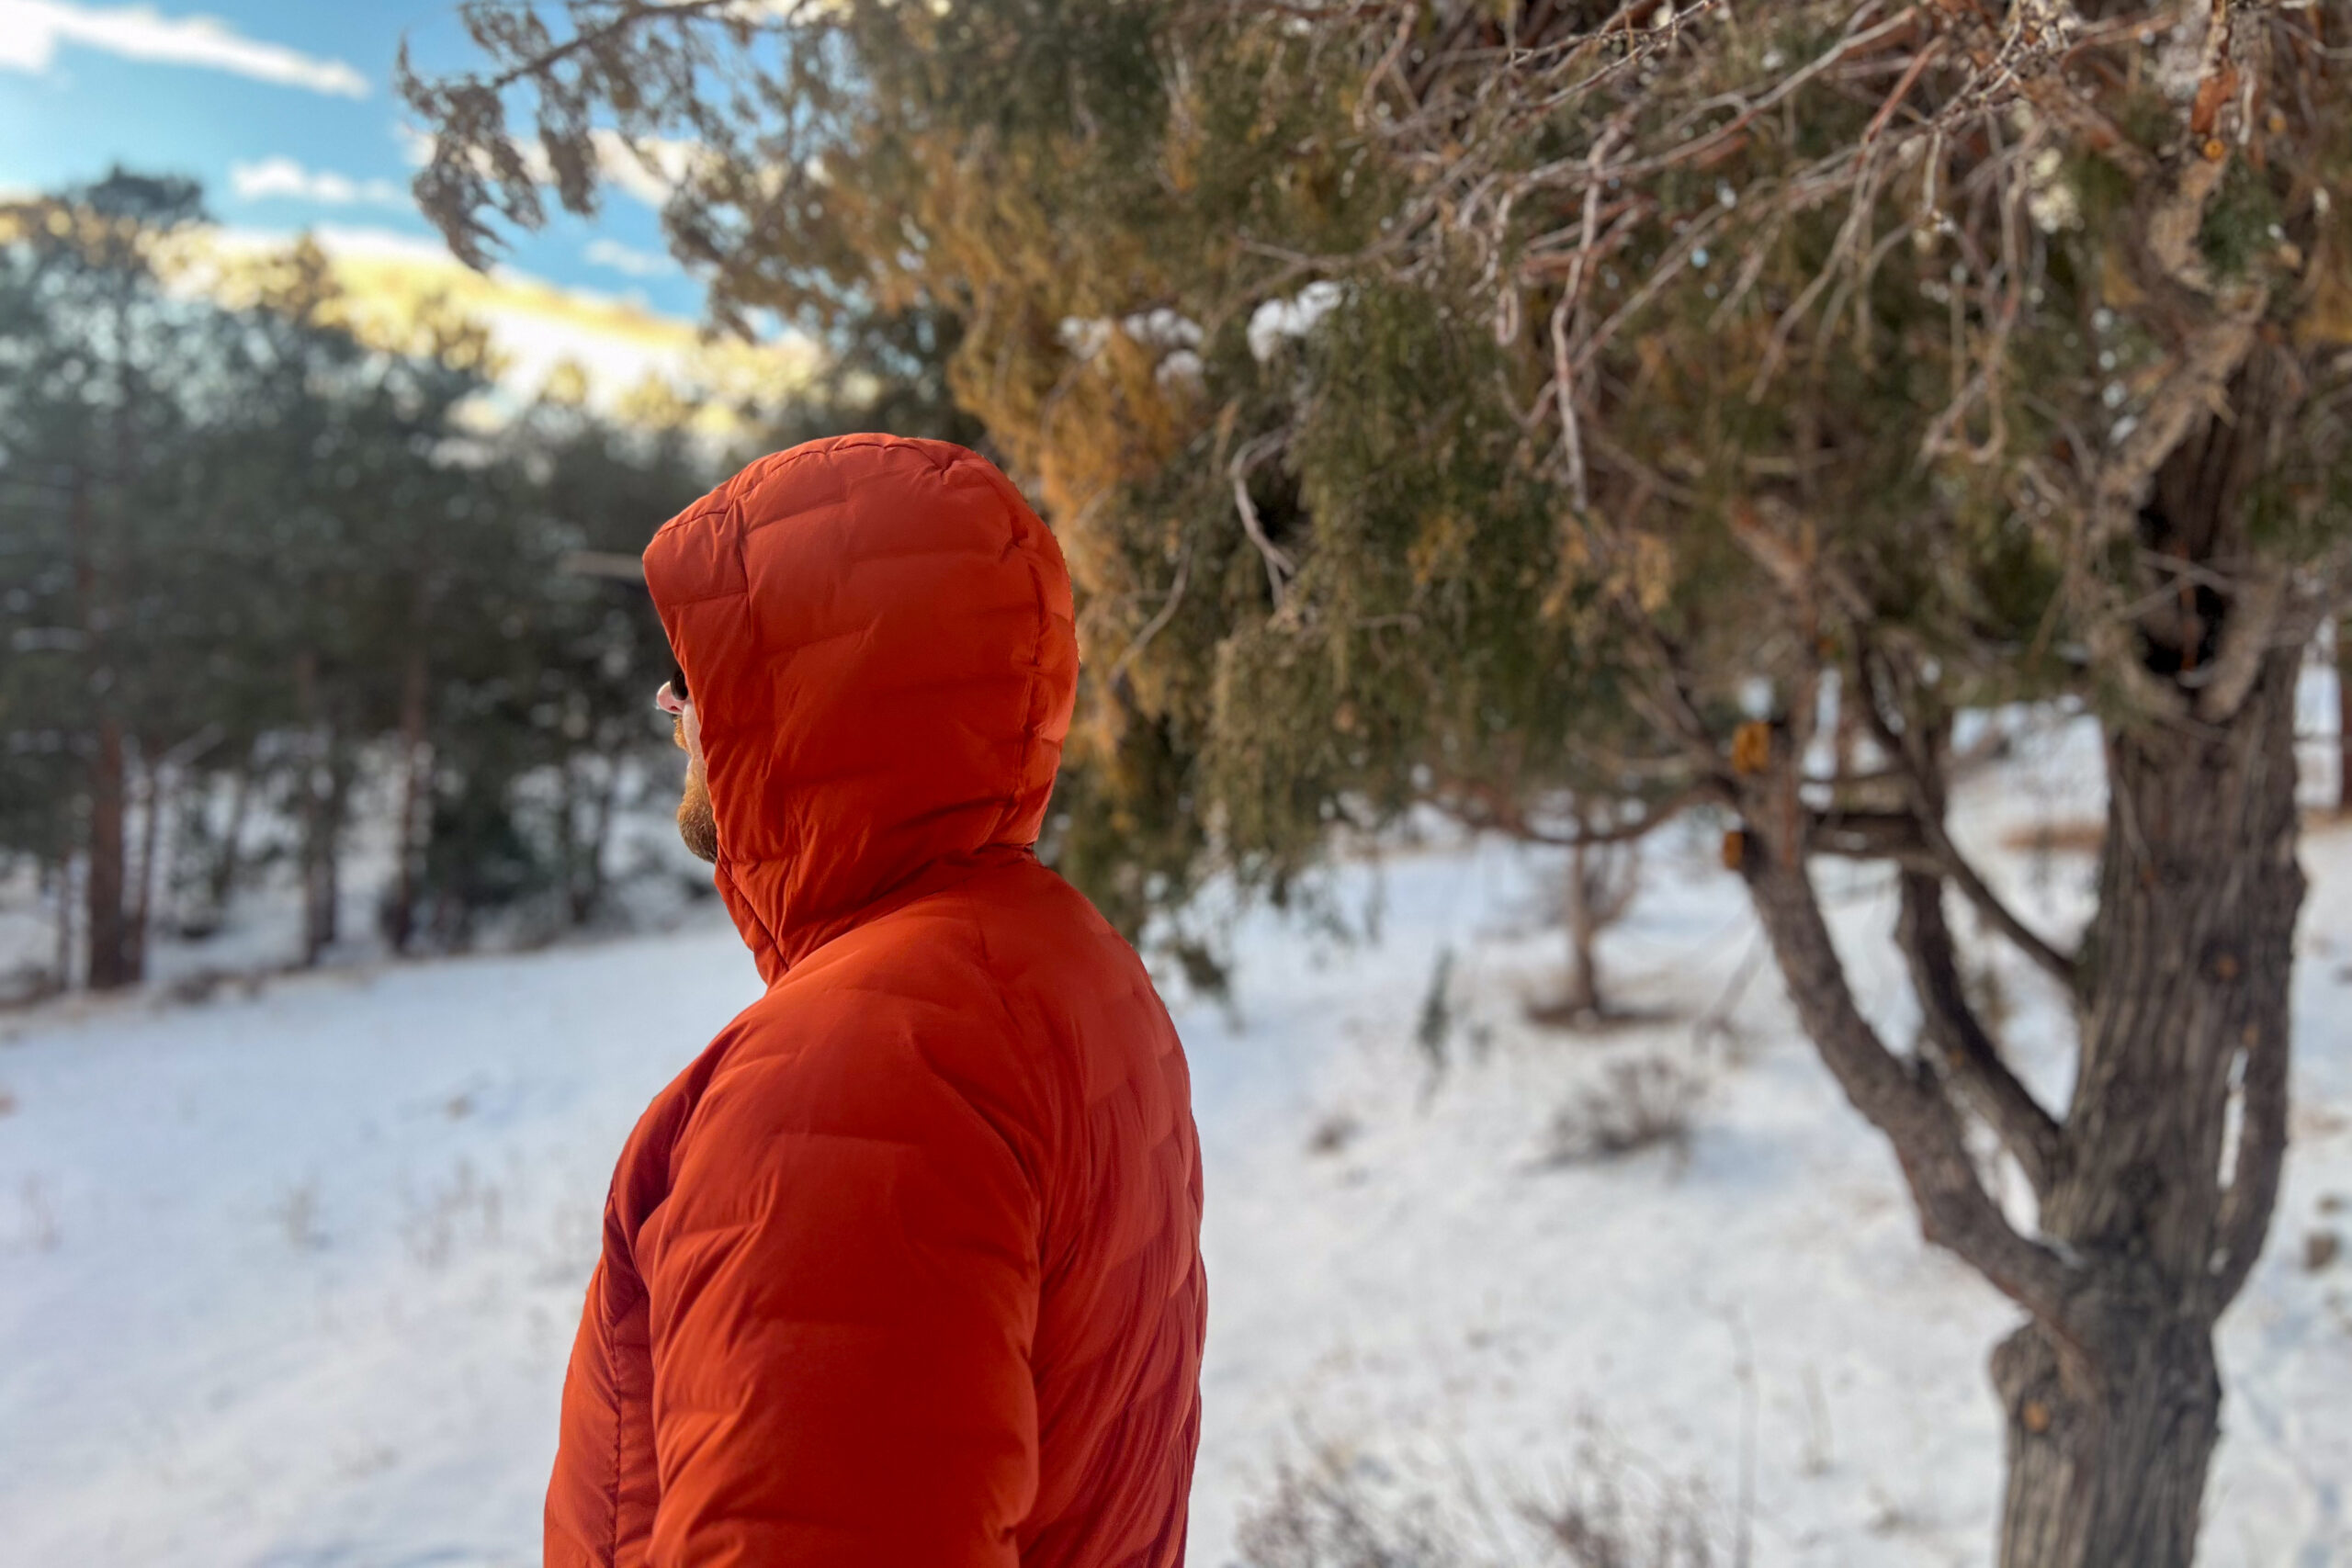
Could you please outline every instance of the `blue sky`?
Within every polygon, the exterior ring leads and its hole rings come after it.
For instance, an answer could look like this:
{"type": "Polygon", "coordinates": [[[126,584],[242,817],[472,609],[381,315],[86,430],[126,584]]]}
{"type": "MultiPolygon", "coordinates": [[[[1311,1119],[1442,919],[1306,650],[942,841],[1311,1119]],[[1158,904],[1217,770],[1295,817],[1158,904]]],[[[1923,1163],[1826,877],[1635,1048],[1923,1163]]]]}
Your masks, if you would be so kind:
{"type": "MultiPolygon", "coordinates": [[[[403,35],[425,69],[467,64],[469,44],[454,20],[454,0],[209,0],[204,4],[84,4],[74,0],[0,0],[0,187],[42,189],[98,175],[112,163],[200,178],[212,216],[236,229],[290,233],[313,225],[435,239],[405,195],[410,168],[405,111],[390,89],[391,62],[403,35]]],[[[604,210],[593,223],[558,215],[541,234],[517,236],[508,259],[514,266],[565,287],[638,298],[656,311],[693,318],[700,308],[699,289],[667,260],[654,209],[641,197],[608,186],[604,210]]]]}

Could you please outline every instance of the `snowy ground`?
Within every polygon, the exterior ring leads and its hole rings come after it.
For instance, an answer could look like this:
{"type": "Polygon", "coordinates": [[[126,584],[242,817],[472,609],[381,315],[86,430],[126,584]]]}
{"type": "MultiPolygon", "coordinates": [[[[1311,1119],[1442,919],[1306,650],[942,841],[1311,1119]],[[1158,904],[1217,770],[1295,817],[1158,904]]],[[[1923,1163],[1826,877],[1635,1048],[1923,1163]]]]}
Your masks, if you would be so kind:
{"type": "MultiPolygon", "coordinates": [[[[1623,1000],[1674,1015],[1594,1040],[1532,1030],[1521,1004],[1555,979],[1555,942],[1529,914],[1548,865],[1494,846],[1400,853],[1346,880],[1351,901],[1378,889],[1379,941],[1348,947],[1260,916],[1245,926],[1236,1008],[1181,1007],[1207,1165],[1213,1319],[1193,1561],[1226,1568],[1237,1523],[1279,1458],[1337,1444],[1400,1492],[1484,1500],[1493,1513],[1575,1487],[1596,1444],[1615,1466],[1701,1487],[1726,1533],[1748,1495],[1757,1564],[1944,1565],[1986,1562],[2000,1440],[1983,1360],[2013,1315],[1987,1287],[1919,1241],[1892,1163],[1794,1032],[1735,888],[1695,839],[1657,851],[1649,888],[1608,952],[1623,1000]],[[1687,1149],[1554,1168],[1542,1160],[1554,1114],[1622,1063],[1657,1057],[1704,1081],[1687,1149]],[[1415,1041],[1437,953],[1457,953],[1442,1073],[1415,1041]],[[1728,1031],[1697,1027],[1722,1002],[1728,1031]]],[[[558,1389],[611,1160],[639,1107],[757,987],[729,929],[704,922],[656,939],[290,979],[192,1006],[67,1003],[0,1022],[0,1564],[414,1568],[533,1562],[558,1389]]],[[[2352,1264],[2306,1270],[2305,1234],[2352,1220],[2352,829],[2315,828],[2299,986],[2296,1140],[2268,1257],[2224,1327],[2227,1434],[2208,1509],[2207,1562],[2303,1568],[2352,1558],[2352,1264]]],[[[2031,916],[2059,930],[2079,917],[2085,860],[2001,851],[2018,823],[2080,819],[2091,757],[2073,739],[2041,748],[1970,792],[1964,826],[2031,916]]],[[[1908,1038],[1881,883],[1828,879],[1864,996],[1898,1042],[1908,1038]]],[[[2031,972],[2004,964],[2009,1032],[2028,1076],[2053,1093],[2065,1075],[2053,998],[2031,972]]]]}

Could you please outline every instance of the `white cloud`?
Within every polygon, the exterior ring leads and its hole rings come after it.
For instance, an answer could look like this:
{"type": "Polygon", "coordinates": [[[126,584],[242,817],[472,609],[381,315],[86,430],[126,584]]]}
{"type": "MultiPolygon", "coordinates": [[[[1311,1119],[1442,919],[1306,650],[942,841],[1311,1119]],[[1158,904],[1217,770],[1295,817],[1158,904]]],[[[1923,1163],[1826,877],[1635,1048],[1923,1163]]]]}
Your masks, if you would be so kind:
{"type": "MultiPolygon", "coordinates": [[[[592,404],[610,408],[651,375],[683,385],[740,387],[766,396],[806,377],[817,353],[806,337],[789,331],[764,346],[710,344],[697,322],[654,311],[638,299],[562,285],[503,265],[484,276],[464,267],[437,242],[376,228],[323,224],[307,231],[330,259],[337,277],[362,315],[395,321],[432,299],[486,323],[502,363],[503,397],[524,396],[568,360],[588,372],[592,404]]],[[[288,231],[228,228],[206,231],[205,242],[226,258],[279,252],[297,237],[288,231]]],[[[718,418],[722,399],[712,401],[713,418],[718,418]]]]}
{"type": "Polygon", "coordinates": [[[600,170],[616,186],[643,204],[660,209],[677,187],[686,182],[703,154],[698,143],[669,138],[645,138],[639,142],[635,151],[616,133],[601,129],[592,133],[596,144],[600,170]]]}
{"type": "Polygon", "coordinates": [[[0,0],[0,67],[40,74],[51,69],[60,44],[77,44],[140,61],[217,70],[253,79],[333,95],[365,98],[370,90],[368,79],[346,62],[308,55],[290,48],[244,37],[217,19],[201,16],[168,17],[145,5],[93,8],[59,0],[0,0]]]}
{"type": "Polygon", "coordinates": [[[232,164],[229,178],[236,197],[247,200],[289,198],[332,205],[367,204],[403,208],[407,203],[407,194],[401,186],[382,179],[357,180],[331,171],[311,170],[289,157],[273,156],[255,163],[232,164]]]}
{"type": "Polygon", "coordinates": [[[619,271],[634,277],[652,276],[673,271],[674,263],[668,256],[638,250],[606,238],[598,238],[589,243],[583,253],[584,258],[592,264],[619,271]]]}

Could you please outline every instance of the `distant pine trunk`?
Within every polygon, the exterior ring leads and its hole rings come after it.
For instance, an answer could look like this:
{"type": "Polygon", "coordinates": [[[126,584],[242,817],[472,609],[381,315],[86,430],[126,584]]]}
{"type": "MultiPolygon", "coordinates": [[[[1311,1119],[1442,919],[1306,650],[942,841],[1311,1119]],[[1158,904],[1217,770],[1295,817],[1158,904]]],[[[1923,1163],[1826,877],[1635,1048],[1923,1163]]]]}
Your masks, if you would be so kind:
{"type": "Polygon", "coordinates": [[[141,825],[141,848],[135,888],[127,919],[126,944],[134,976],[145,976],[148,937],[153,924],[161,840],[161,825],[166,807],[167,793],[160,749],[143,740],[141,746],[143,783],[143,816],[141,825]]]}
{"type": "Polygon", "coordinates": [[[424,808],[432,769],[427,737],[429,670],[422,641],[412,644],[404,669],[401,713],[401,783],[394,837],[395,872],[393,887],[384,912],[384,935],[395,953],[405,953],[414,937],[420,875],[429,819],[424,808]]]}
{"type": "Polygon", "coordinates": [[[56,910],[55,920],[53,964],[56,988],[62,991],[70,987],[73,974],[74,936],[73,857],[70,852],[62,855],[46,869],[52,878],[56,910]]]}
{"type": "Polygon", "coordinates": [[[338,938],[339,872],[338,841],[344,795],[334,756],[336,743],[333,728],[322,711],[316,653],[307,648],[297,656],[295,674],[297,709],[303,728],[304,746],[298,772],[297,807],[301,828],[300,864],[304,908],[302,964],[311,966],[338,938]]]}
{"type": "Polygon", "coordinates": [[[250,752],[236,769],[232,784],[229,816],[216,852],[207,870],[207,892],[209,907],[216,917],[226,909],[241,870],[241,840],[252,795],[254,769],[250,752]]]}
{"type": "Polygon", "coordinates": [[[85,888],[88,987],[96,992],[119,989],[136,983],[140,976],[125,916],[127,876],[125,746],[120,725],[109,716],[99,718],[89,775],[88,869],[85,888]]]}
{"type": "Polygon", "coordinates": [[[568,913],[573,925],[582,925],[592,919],[602,903],[605,888],[604,862],[615,816],[620,770],[608,757],[591,759],[592,776],[587,784],[584,826],[576,820],[574,805],[568,803],[566,812],[568,913]]]}
{"type": "Polygon", "coordinates": [[[94,694],[93,732],[87,775],[87,868],[84,882],[86,984],[95,991],[116,990],[134,984],[140,976],[127,942],[124,901],[126,884],[126,757],[121,725],[108,709],[112,683],[105,655],[109,623],[103,603],[107,586],[101,571],[97,517],[88,472],[76,469],[71,503],[76,596],[79,602],[88,687],[94,694]]]}
{"type": "Polygon", "coordinates": [[[2338,811],[2352,815],[2352,617],[2347,617],[2337,624],[2335,640],[2338,710],[2338,811]]]}

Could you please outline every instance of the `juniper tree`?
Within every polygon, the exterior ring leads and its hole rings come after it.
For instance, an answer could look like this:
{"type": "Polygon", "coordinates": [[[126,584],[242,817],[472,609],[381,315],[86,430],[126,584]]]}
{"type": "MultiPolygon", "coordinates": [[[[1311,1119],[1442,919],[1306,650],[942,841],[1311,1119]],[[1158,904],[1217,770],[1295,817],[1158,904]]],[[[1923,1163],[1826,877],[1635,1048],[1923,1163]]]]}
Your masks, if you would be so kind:
{"type": "Polygon", "coordinates": [[[951,384],[1049,506],[1084,597],[1086,809],[1134,821],[1166,861],[1147,887],[1179,897],[1205,863],[1282,879],[1356,823],[1425,802],[1539,813],[1565,799],[1610,800],[1612,838],[1695,803],[1713,807],[1803,1024],[1849,1100],[1889,1139],[1928,1239],[1973,1266],[2025,1314],[1992,1359],[2009,1443],[2000,1557],[2011,1568],[2189,1562],[2222,1404],[2211,1333],[2261,1255],[2286,1146],[2297,830],[2293,689],[2304,647],[2340,602],[2351,476],[2352,259],[2339,200],[2352,160],[2344,3],[1792,0],[1768,7],[1566,0],[1297,0],[765,6],[573,0],[464,6],[487,67],[406,87],[440,132],[418,192],[464,254],[541,212],[513,115],[525,109],[567,203],[590,204],[599,157],[678,146],[673,242],[708,268],[720,315],[765,305],[824,322],[882,302],[921,301],[963,322],[951,384]],[[2103,736],[2109,818],[2093,917],[2080,933],[2041,930],[2005,902],[1952,836],[1954,736],[1962,714],[2023,702],[2091,716],[2103,736]],[[1921,1041],[1890,1042],[1858,1004],[1811,874],[1829,855],[1890,865],[1921,1041]],[[2029,1089],[1966,986],[1956,908],[2050,980],[2075,1025],[2075,1071],[2063,1104],[2029,1089]],[[2037,1200],[2030,1224],[1996,1203],[1968,1138],[1985,1126],[2037,1200]],[[1832,695],[1858,738],[1833,747],[1815,730],[1832,695]]]}

